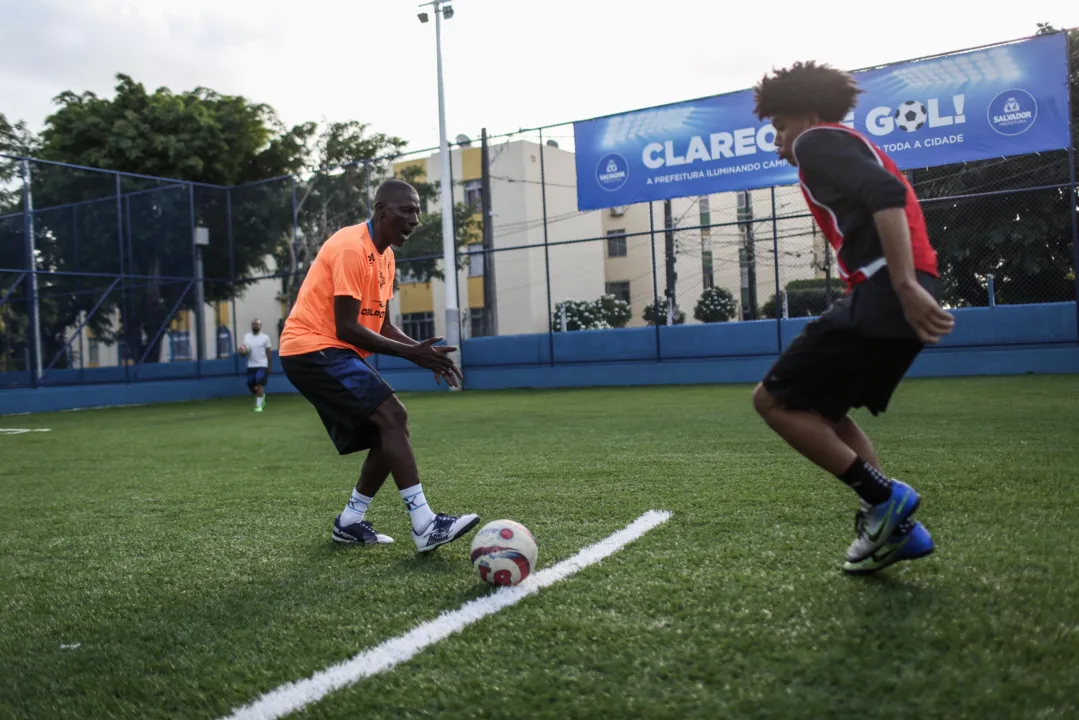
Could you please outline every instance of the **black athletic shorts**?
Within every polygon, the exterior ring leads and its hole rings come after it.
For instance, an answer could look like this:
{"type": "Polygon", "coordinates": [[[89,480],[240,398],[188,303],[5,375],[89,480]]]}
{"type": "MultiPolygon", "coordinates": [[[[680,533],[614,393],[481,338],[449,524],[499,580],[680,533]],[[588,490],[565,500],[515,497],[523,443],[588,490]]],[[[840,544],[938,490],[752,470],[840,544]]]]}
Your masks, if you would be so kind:
{"type": "Polygon", "coordinates": [[[337,348],[326,349],[305,354],[280,357],[281,366],[288,378],[297,389],[316,409],[339,454],[344,455],[372,448],[378,441],[379,428],[367,419],[372,412],[393,395],[394,391],[384,380],[379,373],[354,351],[337,348]]]}
{"type": "MultiPolygon", "coordinates": [[[[813,411],[833,422],[838,422],[853,408],[866,407],[874,416],[886,410],[892,395],[907,371],[924,346],[904,316],[900,302],[885,268],[860,284],[805,327],[803,331],[780,356],[762,381],[764,388],[785,406],[791,409],[813,411]]],[[[938,279],[919,271],[918,282],[939,300],[938,279]]]]}

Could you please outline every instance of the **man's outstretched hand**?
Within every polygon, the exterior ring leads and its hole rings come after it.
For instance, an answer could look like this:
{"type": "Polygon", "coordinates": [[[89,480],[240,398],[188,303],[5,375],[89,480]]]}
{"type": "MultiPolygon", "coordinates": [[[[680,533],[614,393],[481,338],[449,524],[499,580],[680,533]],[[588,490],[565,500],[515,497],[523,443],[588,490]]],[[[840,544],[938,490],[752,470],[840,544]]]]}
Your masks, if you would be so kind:
{"type": "Polygon", "coordinates": [[[434,371],[436,382],[441,383],[441,379],[445,379],[449,386],[458,387],[460,382],[463,381],[463,375],[449,354],[458,349],[452,346],[435,346],[443,339],[439,337],[423,341],[413,346],[405,357],[410,361],[419,366],[434,371]]]}

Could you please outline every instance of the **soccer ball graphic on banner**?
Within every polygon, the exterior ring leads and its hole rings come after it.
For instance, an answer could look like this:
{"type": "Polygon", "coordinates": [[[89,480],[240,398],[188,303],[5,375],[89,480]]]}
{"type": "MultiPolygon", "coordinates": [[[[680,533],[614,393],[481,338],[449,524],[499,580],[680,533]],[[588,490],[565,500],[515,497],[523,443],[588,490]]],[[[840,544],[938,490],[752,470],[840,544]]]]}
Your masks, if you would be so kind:
{"type": "Polygon", "coordinates": [[[897,126],[902,130],[906,132],[912,132],[921,128],[927,120],[927,112],[925,107],[918,101],[904,101],[897,109],[894,116],[897,126]]]}
{"type": "Polygon", "coordinates": [[[530,575],[537,562],[538,550],[536,542],[530,531],[523,525],[512,520],[500,519],[487,524],[475,534],[471,544],[471,560],[481,578],[489,584],[509,586],[516,585],[530,575]]]}

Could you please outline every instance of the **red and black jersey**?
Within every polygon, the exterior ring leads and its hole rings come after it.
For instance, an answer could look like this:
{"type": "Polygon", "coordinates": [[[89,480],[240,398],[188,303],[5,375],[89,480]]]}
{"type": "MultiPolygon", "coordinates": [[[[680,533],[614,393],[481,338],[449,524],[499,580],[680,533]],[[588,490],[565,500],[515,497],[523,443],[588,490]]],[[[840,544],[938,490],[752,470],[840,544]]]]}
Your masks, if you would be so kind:
{"type": "Polygon", "coordinates": [[[915,270],[938,276],[936,253],[930,243],[922,210],[912,187],[893,161],[861,134],[842,125],[827,123],[807,129],[795,141],[793,151],[799,171],[800,184],[813,216],[837,255],[840,273],[850,289],[887,266],[873,215],[876,211],[891,208],[904,208],[910,229],[915,270]]]}

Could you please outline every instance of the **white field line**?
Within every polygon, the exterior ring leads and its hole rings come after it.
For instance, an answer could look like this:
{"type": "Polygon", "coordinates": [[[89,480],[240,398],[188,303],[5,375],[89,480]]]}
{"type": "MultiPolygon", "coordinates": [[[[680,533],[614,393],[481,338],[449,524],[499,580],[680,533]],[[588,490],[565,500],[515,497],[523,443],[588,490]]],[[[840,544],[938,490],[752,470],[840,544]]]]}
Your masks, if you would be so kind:
{"type": "Polygon", "coordinates": [[[362,652],[350,659],[322,670],[303,680],[283,685],[261,696],[253,702],[238,709],[228,716],[229,720],[267,720],[284,716],[319,700],[334,691],[389,669],[410,659],[425,648],[455,633],[486,616],[505,608],[606,558],[670,519],[670,511],[649,510],[623,529],[592,545],[584,548],[572,557],[546,569],[540,570],[517,586],[502,588],[424,623],[405,634],[362,652]]]}
{"type": "Polygon", "coordinates": [[[18,435],[32,433],[51,432],[51,429],[45,428],[37,428],[33,429],[23,428],[0,428],[0,435],[18,435]]]}

